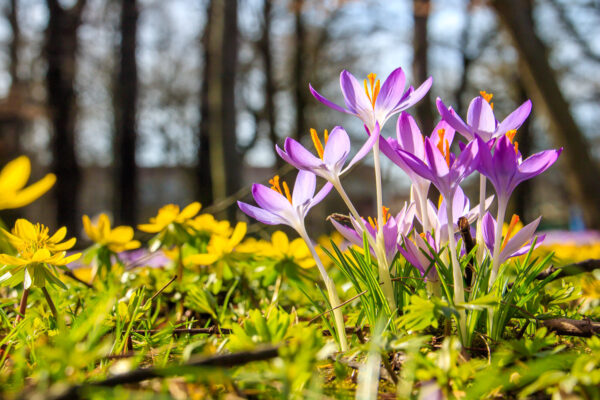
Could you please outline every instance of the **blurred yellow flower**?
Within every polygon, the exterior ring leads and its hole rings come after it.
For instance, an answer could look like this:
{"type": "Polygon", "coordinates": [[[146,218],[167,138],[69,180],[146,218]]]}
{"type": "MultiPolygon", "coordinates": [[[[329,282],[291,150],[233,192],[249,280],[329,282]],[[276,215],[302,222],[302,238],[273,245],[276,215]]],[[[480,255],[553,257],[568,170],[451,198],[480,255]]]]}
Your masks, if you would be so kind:
{"type": "Polygon", "coordinates": [[[206,265],[211,265],[233,253],[244,237],[247,230],[247,224],[244,222],[238,222],[230,237],[217,235],[212,236],[207,246],[207,252],[200,254],[194,254],[185,258],[185,264],[206,265]]]}
{"type": "Polygon", "coordinates": [[[157,216],[150,218],[149,223],[138,225],[138,229],[144,232],[151,233],[157,233],[162,231],[168,227],[171,223],[184,224],[188,224],[191,218],[192,218],[200,211],[201,205],[199,202],[193,202],[180,211],[180,206],[173,204],[168,204],[159,209],[157,216]]]}
{"type": "Polygon", "coordinates": [[[0,171],[0,209],[10,209],[22,207],[33,202],[49,190],[54,185],[56,178],[54,174],[48,174],[40,180],[25,188],[25,186],[30,176],[31,170],[31,166],[29,158],[25,156],[21,156],[10,162],[0,171]]]}
{"type": "Polygon", "coordinates": [[[82,218],[84,230],[89,238],[96,243],[102,246],[106,246],[111,251],[116,253],[128,250],[138,249],[141,244],[138,240],[133,240],[134,234],[133,228],[126,226],[118,226],[111,229],[111,224],[109,218],[106,214],[102,213],[98,218],[97,224],[93,225],[89,217],[85,214],[82,218]]]}
{"type": "Polygon", "coordinates": [[[316,246],[317,253],[323,264],[326,268],[333,265],[333,260],[323,251],[323,247],[324,248],[329,251],[332,255],[336,255],[331,244],[331,240],[343,253],[341,247],[344,241],[344,238],[339,232],[335,231],[328,235],[322,235],[318,238],[317,242],[319,246],[316,246]]]}
{"type": "Polygon", "coordinates": [[[214,235],[227,236],[231,234],[232,229],[230,223],[226,220],[220,221],[216,220],[214,216],[210,214],[202,214],[187,222],[190,227],[199,233],[206,234],[210,236],[214,235]]]}
{"type": "Polygon", "coordinates": [[[290,261],[305,269],[315,267],[316,263],[310,252],[308,247],[302,238],[296,238],[290,242],[286,234],[281,231],[276,231],[271,235],[272,253],[272,257],[284,260],[290,261]]]}

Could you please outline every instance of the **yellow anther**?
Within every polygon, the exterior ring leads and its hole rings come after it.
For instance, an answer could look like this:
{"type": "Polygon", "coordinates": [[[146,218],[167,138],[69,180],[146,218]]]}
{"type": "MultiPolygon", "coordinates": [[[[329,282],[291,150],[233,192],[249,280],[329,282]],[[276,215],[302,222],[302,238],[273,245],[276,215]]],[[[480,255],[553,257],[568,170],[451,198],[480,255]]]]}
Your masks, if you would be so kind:
{"type": "Polygon", "coordinates": [[[504,248],[511,237],[514,229],[517,224],[518,224],[520,220],[518,216],[519,215],[514,214],[511,219],[508,229],[502,244],[501,249],[505,249],[504,248]]]}
{"type": "Polygon", "coordinates": [[[378,230],[378,225],[377,220],[376,218],[368,217],[368,221],[370,225],[373,229],[378,230]]]}
{"type": "Polygon", "coordinates": [[[438,209],[440,208],[443,201],[443,197],[440,193],[438,200],[438,209]]]}
{"type": "Polygon", "coordinates": [[[447,139],[445,139],[445,129],[439,129],[438,132],[439,140],[437,146],[437,147],[440,152],[445,158],[448,168],[450,165],[450,154],[449,143],[447,139]]]}
{"type": "MultiPolygon", "coordinates": [[[[310,131],[311,137],[314,145],[320,158],[323,159],[324,151],[323,145],[320,139],[319,139],[317,131],[311,127],[310,131]]],[[[325,136],[327,139],[327,132],[325,136]]]]}
{"type": "Polygon", "coordinates": [[[383,210],[382,214],[384,222],[385,224],[390,219],[391,215],[389,212],[390,209],[388,207],[382,206],[382,210],[383,210]]]}
{"type": "Polygon", "coordinates": [[[380,90],[380,80],[376,79],[376,74],[371,73],[367,76],[368,80],[368,84],[365,78],[364,83],[365,92],[372,105],[373,109],[375,108],[375,104],[380,90]]]}
{"type": "Polygon", "coordinates": [[[488,93],[485,91],[480,91],[480,95],[489,103],[491,108],[493,109],[493,102],[491,102],[493,95],[492,93],[488,93]]]}
{"type": "Polygon", "coordinates": [[[287,184],[285,181],[281,181],[280,185],[280,179],[279,175],[275,175],[270,181],[269,179],[269,184],[271,185],[271,189],[286,197],[289,202],[292,203],[292,198],[287,184]],[[283,186],[283,190],[282,191],[281,184],[283,186]]]}
{"type": "Polygon", "coordinates": [[[517,132],[514,128],[513,130],[506,131],[506,135],[511,143],[512,143],[517,132]]]}

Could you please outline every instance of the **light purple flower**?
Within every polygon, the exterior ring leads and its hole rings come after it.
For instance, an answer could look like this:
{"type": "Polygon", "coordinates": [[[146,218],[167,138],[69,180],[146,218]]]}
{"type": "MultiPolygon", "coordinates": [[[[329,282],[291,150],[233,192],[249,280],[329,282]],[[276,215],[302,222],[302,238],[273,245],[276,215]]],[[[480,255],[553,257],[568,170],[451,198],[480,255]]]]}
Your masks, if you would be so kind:
{"type": "Polygon", "coordinates": [[[404,247],[398,242],[398,250],[406,259],[409,263],[419,270],[422,277],[429,269],[428,279],[437,280],[438,276],[436,271],[432,264],[434,257],[432,250],[437,253],[438,249],[434,240],[430,233],[426,233],[424,236],[413,234],[414,240],[410,239],[405,235],[402,236],[402,243],[404,247]]]}
{"type": "Polygon", "coordinates": [[[432,138],[425,138],[425,154],[424,161],[410,153],[400,149],[396,152],[410,169],[422,177],[432,182],[438,189],[445,198],[452,198],[460,183],[476,169],[479,163],[478,156],[478,142],[474,141],[467,144],[458,157],[449,152],[449,146],[444,147],[444,153],[434,144],[432,138]]]}
{"type": "MultiPolygon", "coordinates": [[[[395,217],[389,216],[387,208],[384,208],[384,218],[386,221],[382,228],[384,240],[386,259],[389,265],[393,260],[397,251],[397,244],[403,235],[407,235],[411,231],[415,213],[415,209],[414,204],[409,205],[405,204],[401,211],[395,217]]],[[[341,224],[334,220],[330,220],[338,232],[353,244],[362,247],[363,245],[363,230],[358,222],[355,218],[351,217],[353,228],[341,224]]],[[[367,234],[375,241],[378,229],[378,221],[369,218],[369,221],[362,219],[367,230],[367,234]]],[[[375,255],[374,249],[370,246],[371,253],[375,255]]]]}
{"type": "MultiPolygon", "coordinates": [[[[498,257],[499,259],[494,261],[500,265],[510,258],[523,255],[527,253],[531,247],[535,232],[541,220],[541,216],[532,222],[526,225],[508,239],[502,247],[498,257]]],[[[494,252],[496,229],[497,229],[496,222],[488,211],[483,218],[482,224],[484,242],[492,254],[494,252]]],[[[540,235],[536,242],[536,248],[543,242],[545,235],[540,235]]]]}
{"type": "Polygon", "coordinates": [[[276,146],[277,153],[287,162],[300,170],[310,171],[330,182],[334,182],[338,180],[340,176],[348,171],[369,152],[378,139],[380,133],[378,124],[374,132],[364,144],[344,169],[344,165],[350,152],[350,139],[347,133],[342,127],[338,126],[334,127],[330,134],[325,136],[325,145],[320,141],[315,130],[311,130],[312,139],[318,154],[318,157],[314,155],[301,144],[292,138],[286,138],[284,145],[284,150],[276,146]]]}
{"type": "Polygon", "coordinates": [[[412,106],[422,99],[429,90],[432,83],[432,77],[428,78],[416,91],[411,85],[405,92],[405,76],[402,68],[396,68],[388,77],[381,86],[374,73],[368,75],[368,79],[364,79],[364,88],[350,72],[343,70],[340,75],[340,84],[346,107],[339,106],[321,95],[309,84],[310,91],[317,100],[333,109],[359,117],[372,132],[378,122],[381,128],[391,116],[412,106]]]}
{"type": "MultiPolygon", "coordinates": [[[[475,136],[479,136],[487,142],[487,141],[505,134],[509,131],[518,129],[527,118],[531,111],[532,105],[530,100],[526,101],[509,115],[500,124],[496,119],[491,104],[483,96],[478,96],[471,101],[467,113],[467,122],[465,123],[451,107],[449,109],[439,97],[436,101],[438,110],[443,119],[451,126],[464,136],[469,141],[473,140],[475,136]]],[[[481,94],[485,94],[490,100],[491,96],[483,92],[481,94]]]]}
{"type": "Polygon", "coordinates": [[[490,148],[481,138],[477,137],[477,141],[480,149],[479,154],[479,172],[487,177],[495,188],[499,203],[503,204],[507,202],[515,188],[522,182],[532,178],[542,173],[555,163],[563,149],[553,150],[548,150],[537,153],[524,160],[518,151],[507,136],[505,134],[497,140],[493,153],[490,148]]]}
{"type": "Polygon", "coordinates": [[[254,184],[252,188],[252,193],[255,200],[259,207],[253,206],[238,200],[238,205],[242,211],[251,217],[266,224],[272,225],[285,224],[295,229],[304,231],[304,220],[309,210],[315,205],[322,201],[330,191],[333,186],[329,183],[325,184],[319,192],[315,195],[316,183],[316,175],[307,171],[300,171],[297,175],[292,195],[289,190],[285,182],[280,183],[278,175],[270,181],[272,188],[259,184],[254,184]]]}

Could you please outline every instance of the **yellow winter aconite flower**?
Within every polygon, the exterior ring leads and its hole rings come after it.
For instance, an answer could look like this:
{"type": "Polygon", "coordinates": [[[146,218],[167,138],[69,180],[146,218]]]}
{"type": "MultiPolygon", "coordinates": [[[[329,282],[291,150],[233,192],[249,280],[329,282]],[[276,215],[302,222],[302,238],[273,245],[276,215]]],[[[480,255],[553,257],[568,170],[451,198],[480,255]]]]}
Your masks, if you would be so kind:
{"type": "Polygon", "coordinates": [[[102,246],[106,246],[111,251],[115,253],[139,248],[141,244],[138,240],[133,240],[134,234],[133,228],[126,226],[118,226],[111,229],[111,224],[109,218],[106,214],[102,213],[98,218],[97,224],[93,225],[89,217],[85,214],[82,218],[84,230],[89,238],[96,243],[102,246]]]}
{"type": "Polygon", "coordinates": [[[201,214],[191,220],[187,223],[191,228],[198,232],[202,234],[206,234],[210,236],[214,235],[227,236],[231,235],[232,229],[230,223],[226,220],[220,221],[215,219],[214,215],[208,214],[201,214]]]}
{"type": "Polygon", "coordinates": [[[41,224],[34,225],[25,219],[18,219],[11,233],[1,229],[4,235],[17,251],[17,256],[6,254],[0,254],[0,263],[5,265],[0,270],[5,274],[0,277],[0,284],[17,284],[24,280],[25,288],[29,288],[32,283],[41,287],[48,281],[62,285],[47,265],[63,266],[79,258],[81,253],[66,256],[66,251],[74,246],[76,239],[72,238],[63,242],[67,232],[65,227],[60,228],[54,235],[50,236],[48,228],[41,224]]]}
{"type": "Polygon", "coordinates": [[[302,238],[296,238],[290,242],[286,234],[281,231],[275,231],[271,237],[271,254],[268,256],[284,261],[284,260],[292,262],[303,268],[313,268],[316,264],[312,256],[308,247],[302,238]]]}
{"type": "Polygon", "coordinates": [[[31,166],[29,158],[25,156],[21,156],[10,162],[0,171],[0,209],[10,209],[22,207],[33,202],[49,190],[54,185],[56,178],[54,174],[48,174],[43,178],[27,187],[25,186],[30,176],[31,170],[31,166]]]}
{"type": "Polygon", "coordinates": [[[162,231],[168,227],[171,223],[186,224],[200,211],[201,205],[199,202],[193,202],[180,211],[180,206],[173,204],[168,204],[159,209],[157,216],[150,218],[149,223],[138,225],[138,229],[144,232],[151,233],[157,233],[162,231]]]}
{"type": "Polygon", "coordinates": [[[185,258],[185,263],[200,265],[210,265],[220,260],[233,253],[244,237],[247,230],[247,224],[244,222],[238,222],[230,237],[217,235],[212,236],[207,246],[207,252],[205,253],[191,255],[185,258]]]}

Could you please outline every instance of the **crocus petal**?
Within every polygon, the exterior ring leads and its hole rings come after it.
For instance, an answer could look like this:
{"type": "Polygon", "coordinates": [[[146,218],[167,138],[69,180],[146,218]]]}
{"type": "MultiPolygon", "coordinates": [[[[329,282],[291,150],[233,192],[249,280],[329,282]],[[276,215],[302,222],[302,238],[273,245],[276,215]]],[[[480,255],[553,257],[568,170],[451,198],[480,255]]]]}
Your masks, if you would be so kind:
{"type": "Polygon", "coordinates": [[[452,108],[447,108],[440,98],[437,98],[436,103],[438,111],[444,120],[453,128],[464,136],[468,141],[473,140],[474,136],[474,132],[458,115],[452,108]]]}
{"type": "Polygon", "coordinates": [[[351,73],[346,70],[343,70],[340,75],[340,84],[345,100],[346,105],[349,110],[354,113],[360,115],[373,112],[373,106],[369,100],[364,90],[355,77],[351,73]]]}
{"type": "MultiPolygon", "coordinates": [[[[363,145],[348,164],[340,174],[343,174],[350,170],[354,165],[365,157],[371,150],[374,145],[380,137],[379,124],[376,127],[375,133],[370,135],[369,138],[363,145]]],[[[383,138],[380,142],[384,140],[383,138]]]]}
{"type": "Polygon", "coordinates": [[[301,144],[295,140],[291,138],[286,138],[284,145],[284,149],[287,154],[288,158],[292,161],[289,163],[299,169],[308,170],[312,170],[323,166],[323,161],[314,155],[309,151],[301,144]]]}
{"type": "Polygon", "coordinates": [[[518,129],[528,117],[530,113],[532,108],[532,104],[530,100],[528,100],[525,102],[510,114],[501,122],[496,130],[496,135],[497,137],[504,134],[508,131],[518,129]]]}
{"type": "Polygon", "coordinates": [[[402,98],[404,92],[405,82],[405,75],[402,68],[395,68],[386,79],[381,87],[375,106],[378,109],[392,110],[399,102],[402,98]]]}
{"type": "Polygon", "coordinates": [[[362,247],[363,241],[362,235],[353,229],[349,227],[339,223],[331,218],[331,221],[335,229],[347,240],[353,244],[362,247]]]}
{"type": "Polygon", "coordinates": [[[423,142],[423,136],[413,117],[409,114],[403,111],[398,119],[396,128],[398,143],[401,149],[413,154],[419,158],[423,158],[425,153],[423,142]]]}
{"type": "Polygon", "coordinates": [[[266,210],[271,212],[276,213],[280,212],[284,210],[290,210],[291,206],[290,202],[285,197],[276,191],[265,186],[261,184],[254,184],[252,187],[252,193],[255,200],[260,207],[266,210]]]}
{"type": "Polygon", "coordinates": [[[243,202],[238,201],[238,205],[241,210],[246,214],[251,217],[265,224],[270,225],[274,225],[283,224],[290,225],[288,221],[277,215],[270,212],[243,202]]]}
{"type": "Polygon", "coordinates": [[[324,149],[323,160],[328,166],[343,166],[350,151],[350,140],[346,131],[341,126],[335,126],[330,134],[324,149]]]}
{"type": "Polygon", "coordinates": [[[521,248],[521,247],[532,239],[539,224],[541,220],[541,216],[535,220],[522,228],[517,232],[510,238],[501,252],[500,255],[501,262],[505,261],[514,253],[521,248]]]}
{"type": "Polygon", "coordinates": [[[561,148],[557,150],[548,150],[537,153],[529,157],[520,164],[518,168],[519,178],[521,180],[529,179],[542,173],[555,163],[563,149],[561,148]]]}
{"type": "Polygon", "coordinates": [[[489,212],[486,212],[482,220],[482,228],[483,238],[486,245],[489,250],[493,252],[494,248],[495,238],[496,222],[489,212]]]}
{"type": "Polygon", "coordinates": [[[300,170],[297,175],[292,195],[292,203],[296,206],[301,205],[306,203],[312,199],[314,195],[316,187],[316,177],[313,173],[308,171],[300,170]]]}
{"type": "Polygon", "coordinates": [[[451,126],[446,121],[442,119],[434,128],[430,136],[432,141],[436,146],[439,144],[440,138],[439,134],[442,129],[444,133],[444,140],[447,140],[450,148],[452,145],[455,133],[455,129],[451,126]]]}
{"type": "Polygon", "coordinates": [[[409,169],[413,171],[417,174],[428,180],[432,181],[437,181],[437,177],[433,174],[430,168],[421,160],[410,153],[406,152],[402,150],[397,151],[398,156],[402,159],[409,169]]]}
{"type": "Polygon", "coordinates": [[[315,205],[321,202],[329,193],[333,187],[333,185],[329,182],[327,182],[317,193],[312,199],[306,211],[307,211],[315,205]]]}
{"type": "MultiPolygon", "coordinates": [[[[429,138],[425,138],[425,151],[427,160],[433,174],[437,177],[442,177],[448,175],[449,171],[449,167],[444,156],[441,153],[433,144],[429,138]]],[[[446,197],[447,193],[441,193],[446,197]]],[[[440,187],[440,191],[444,192],[440,187]]]]}
{"type": "Polygon", "coordinates": [[[489,103],[482,97],[478,96],[471,101],[467,113],[467,124],[469,125],[486,140],[489,140],[496,129],[496,122],[493,111],[489,103]]]}
{"type": "Polygon", "coordinates": [[[318,101],[327,106],[337,111],[350,114],[354,113],[330,101],[320,94],[309,84],[309,89],[311,93],[318,101]]]}
{"type": "Polygon", "coordinates": [[[396,107],[395,106],[394,112],[400,111],[408,108],[420,101],[423,97],[427,94],[431,87],[434,79],[430,77],[424,81],[416,90],[412,90],[410,94],[407,99],[402,99],[396,107]]]}

